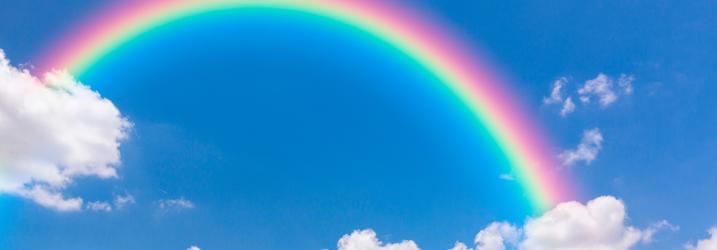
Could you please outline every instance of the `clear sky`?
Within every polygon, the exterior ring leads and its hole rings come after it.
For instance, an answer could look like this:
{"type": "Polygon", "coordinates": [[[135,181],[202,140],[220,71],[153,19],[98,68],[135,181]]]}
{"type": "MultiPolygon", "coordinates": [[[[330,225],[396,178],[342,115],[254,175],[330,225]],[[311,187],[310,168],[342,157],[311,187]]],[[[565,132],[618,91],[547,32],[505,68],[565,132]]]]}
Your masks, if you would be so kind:
{"type": "MultiPolygon", "coordinates": [[[[471,45],[482,50],[501,71],[551,140],[555,156],[582,192],[575,202],[534,216],[495,150],[466,121],[465,114],[433,88],[435,79],[416,70],[417,65],[397,53],[393,48],[340,25],[269,11],[215,13],[174,23],[122,46],[77,79],[105,98],[132,124],[121,144],[114,178],[74,177],[58,191],[65,197],[81,197],[85,202],[78,208],[52,206],[58,200],[0,185],[0,249],[188,249],[191,245],[203,249],[336,249],[340,238],[360,247],[343,249],[386,249],[358,243],[370,228],[382,242],[404,249],[449,249],[459,241],[475,249],[501,249],[486,239],[487,234],[503,239],[508,249],[590,249],[601,244],[608,249],[717,249],[717,235],[711,242],[708,230],[717,224],[717,111],[712,105],[717,104],[717,4],[711,1],[411,1],[410,5],[433,14],[465,36],[471,45]],[[571,235],[546,220],[561,220],[578,233],[571,235]],[[540,232],[587,244],[550,242],[540,232]]],[[[13,69],[31,69],[42,50],[79,20],[107,3],[100,1],[73,1],[7,0],[0,3],[0,46],[13,69]]],[[[0,74],[0,137],[0,169],[29,168],[28,162],[45,162],[63,158],[58,164],[74,164],[58,155],[75,148],[45,146],[66,137],[48,135],[31,120],[13,120],[12,110],[36,97],[12,98],[20,79],[9,74],[0,74]]],[[[90,151],[91,155],[114,156],[104,151],[90,151]]]]}

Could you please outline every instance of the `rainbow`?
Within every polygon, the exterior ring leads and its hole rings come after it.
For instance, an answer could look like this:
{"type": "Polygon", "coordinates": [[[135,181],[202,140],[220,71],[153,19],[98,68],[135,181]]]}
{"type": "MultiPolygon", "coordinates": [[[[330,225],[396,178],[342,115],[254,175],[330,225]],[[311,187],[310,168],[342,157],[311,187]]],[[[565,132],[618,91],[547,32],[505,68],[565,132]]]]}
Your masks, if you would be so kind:
{"type": "Polygon", "coordinates": [[[162,0],[158,1],[141,1],[113,6],[98,12],[80,24],[51,47],[40,59],[39,69],[44,72],[53,69],[65,69],[76,75],[82,75],[101,59],[122,45],[155,28],[183,19],[214,11],[235,10],[262,8],[298,12],[348,25],[384,42],[416,62],[433,75],[453,93],[472,113],[474,120],[487,130],[497,146],[505,155],[515,179],[519,182],[530,205],[536,211],[542,211],[561,201],[571,198],[573,191],[572,187],[557,168],[549,144],[541,135],[540,130],[525,112],[517,98],[508,92],[485,62],[477,60],[475,52],[467,46],[444,26],[417,10],[391,4],[387,1],[297,0],[209,0],[199,1],[162,0]]]}

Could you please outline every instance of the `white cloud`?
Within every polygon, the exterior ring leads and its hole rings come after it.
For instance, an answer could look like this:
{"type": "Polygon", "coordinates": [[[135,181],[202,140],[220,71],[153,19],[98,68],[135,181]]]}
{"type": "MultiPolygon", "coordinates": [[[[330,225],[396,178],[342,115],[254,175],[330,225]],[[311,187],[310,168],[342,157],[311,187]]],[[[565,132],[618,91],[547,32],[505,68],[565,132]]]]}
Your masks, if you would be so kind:
{"type": "Polygon", "coordinates": [[[112,211],[112,207],[109,203],[105,202],[102,202],[97,201],[93,202],[88,202],[87,205],[87,209],[93,211],[101,211],[108,212],[112,211]]]}
{"type": "Polygon", "coordinates": [[[133,204],[136,202],[134,196],[133,196],[129,194],[124,194],[126,195],[116,195],[114,199],[114,206],[119,209],[123,208],[128,205],[133,204]]]}
{"type": "Polygon", "coordinates": [[[654,235],[662,231],[674,231],[672,232],[679,230],[679,227],[671,224],[667,221],[666,220],[662,220],[655,223],[651,224],[648,228],[643,231],[642,237],[642,241],[646,243],[651,243],[653,240],[654,235]]]}
{"type": "MultiPolygon", "coordinates": [[[[678,227],[671,224],[665,220],[658,221],[645,229],[639,229],[628,224],[627,210],[623,202],[612,196],[604,196],[593,199],[585,204],[574,201],[561,203],[554,208],[537,217],[527,219],[522,228],[507,222],[493,222],[476,234],[473,247],[457,241],[450,250],[504,250],[508,249],[523,250],[630,250],[641,244],[648,244],[652,242],[656,232],[664,230],[676,231],[678,227]]],[[[384,243],[378,240],[375,232],[371,230],[357,230],[348,235],[344,235],[337,244],[339,250],[418,250],[416,243],[410,240],[404,240],[399,243],[384,243]]],[[[700,241],[695,245],[685,245],[686,250],[714,250],[717,245],[717,227],[710,230],[712,238],[700,241]]]]}
{"type": "Polygon", "coordinates": [[[570,166],[574,164],[579,161],[584,161],[586,164],[590,164],[593,160],[595,160],[602,147],[603,136],[598,128],[595,128],[584,131],[583,133],[581,141],[575,149],[563,151],[558,157],[562,160],[562,164],[565,166],[570,166]]]}
{"type": "Polygon", "coordinates": [[[58,211],[64,212],[69,211],[77,211],[82,209],[83,201],[81,198],[65,198],[62,194],[52,190],[47,190],[47,188],[42,186],[34,186],[32,187],[24,187],[18,190],[10,190],[14,193],[22,196],[32,200],[37,203],[43,206],[52,208],[58,211]]]}
{"type": "Polygon", "coordinates": [[[170,199],[160,200],[158,201],[158,205],[161,210],[175,210],[190,209],[195,207],[194,203],[193,202],[182,197],[181,197],[177,199],[170,199]]]}
{"type": "Polygon", "coordinates": [[[564,96],[564,90],[567,85],[568,81],[568,77],[560,77],[554,81],[551,90],[551,94],[547,97],[543,97],[543,104],[547,105],[560,104],[562,103],[562,107],[559,113],[561,117],[565,117],[569,114],[575,111],[576,107],[572,99],[569,95],[566,99],[564,96]]]}
{"type": "Polygon", "coordinates": [[[43,206],[60,211],[76,211],[82,209],[83,201],[80,197],[66,198],[63,194],[63,189],[77,177],[90,176],[104,179],[117,177],[116,169],[120,162],[119,148],[121,140],[125,138],[131,123],[122,117],[118,109],[111,102],[75,80],[67,72],[58,71],[47,73],[42,79],[32,76],[28,71],[13,67],[5,57],[4,53],[0,49],[0,137],[2,141],[0,145],[0,193],[18,195],[32,200],[43,206]]]}
{"type": "Polygon", "coordinates": [[[564,102],[562,107],[560,111],[560,115],[563,117],[565,117],[569,114],[575,111],[576,107],[573,101],[572,102],[572,97],[568,97],[564,102]]]}
{"type": "Polygon", "coordinates": [[[689,244],[685,245],[685,249],[690,250],[713,250],[717,249],[717,227],[714,227],[709,230],[710,238],[701,240],[698,241],[697,244],[689,244]]]}
{"type": "MultiPolygon", "coordinates": [[[[656,230],[675,227],[664,221],[658,222],[644,231],[627,225],[627,215],[625,206],[623,202],[611,196],[603,196],[583,204],[576,202],[565,202],[548,211],[539,217],[528,219],[523,227],[519,228],[504,222],[493,223],[478,233],[475,240],[477,250],[501,250],[508,249],[531,250],[628,250],[641,243],[650,243],[656,230]]],[[[463,244],[458,242],[452,250],[472,250],[463,244]]]]}
{"type": "Polygon", "coordinates": [[[476,244],[476,250],[505,250],[506,243],[512,245],[517,244],[520,234],[519,229],[510,224],[506,222],[494,222],[484,229],[479,232],[476,236],[474,241],[476,244]]]}
{"type": "MultiPolygon", "coordinates": [[[[584,84],[577,89],[577,99],[585,106],[590,104],[595,97],[600,106],[604,108],[615,102],[622,95],[630,95],[634,91],[633,86],[635,79],[634,75],[625,74],[621,74],[617,80],[617,88],[615,86],[613,78],[603,73],[599,73],[594,79],[587,80],[584,84]]],[[[568,94],[574,89],[568,89],[568,77],[561,77],[553,82],[550,95],[543,98],[543,105],[558,105],[561,107],[559,112],[560,116],[565,117],[571,113],[575,112],[578,106],[575,102],[572,94],[568,94]]]]}
{"type": "Polygon", "coordinates": [[[585,103],[589,103],[592,96],[597,97],[601,106],[606,107],[616,101],[618,97],[613,89],[613,80],[603,73],[599,73],[594,79],[588,80],[585,83],[579,90],[578,88],[578,93],[580,96],[580,100],[585,103]]]}
{"type": "Polygon", "coordinates": [[[631,75],[621,74],[618,80],[618,85],[623,91],[627,96],[633,92],[633,87],[632,83],[636,80],[635,79],[634,75],[631,75]]]}
{"type": "Polygon", "coordinates": [[[132,195],[127,194],[127,195],[115,195],[112,205],[110,202],[98,201],[88,202],[85,206],[87,210],[93,211],[97,211],[110,212],[115,209],[121,209],[130,204],[134,204],[135,200],[132,195]]]}
{"type": "Polygon", "coordinates": [[[455,247],[453,247],[447,250],[473,250],[473,249],[468,247],[468,246],[461,242],[456,242],[454,246],[455,247]]]}
{"type": "Polygon", "coordinates": [[[549,97],[544,97],[543,99],[543,103],[546,104],[552,104],[561,103],[563,100],[563,89],[569,80],[565,77],[560,77],[553,82],[551,93],[549,97]]]}
{"type": "Polygon", "coordinates": [[[524,227],[525,238],[521,245],[521,249],[532,250],[628,250],[640,241],[642,232],[625,224],[627,218],[624,204],[613,197],[605,196],[594,199],[585,205],[575,202],[569,202],[560,204],[555,208],[547,212],[540,217],[529,220],[524,227]]]}
{"type": "Polygon", "coordinates": [[[199,247],[195,246],[190,246],[190,247],[186,249],[188,250],[201,250],[199,247]]]}
{"type": "Polygon", "coordinates": [[[355,231],[349,235],[345,235],[337,242],[338,250],[418,250],[420,249],[415,242],[409,240],[405,240],[399,243],[383,243],[377,239],[376,233],[372,230],[368,229],[367,230],[355,231]]]}

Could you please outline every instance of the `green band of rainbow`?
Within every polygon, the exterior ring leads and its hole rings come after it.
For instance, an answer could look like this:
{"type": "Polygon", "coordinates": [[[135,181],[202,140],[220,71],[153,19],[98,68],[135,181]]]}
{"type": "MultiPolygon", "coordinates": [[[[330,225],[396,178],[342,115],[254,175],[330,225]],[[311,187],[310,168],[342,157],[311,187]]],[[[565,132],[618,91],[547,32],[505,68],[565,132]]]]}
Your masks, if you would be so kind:
{"type": "Polygon", "coordinates": [[[289,0],[235,0],[189,1],[170,0],[166,1],[143,1],[139,3],[114,6],[110,9],[99,12],[88,21],[83,23],[60,41],[52,46],[49,52],[43,55],[39,69],[66,68],[72,73],[80,75],[88,70],[103,57],[120,46],[159,26],[185,18],[213,11],[253,8],[268,8],[299,12],[328,19],[354,27],[387,43],[417,62],[436,77],[470,109],[475,118],[489,133],[508,160],[513,174],[522,187],[532,207],[537,211],[541,211],[560,201],[570,198],[572,190],[565,178],[560,175],[547,142],[535,124],[526,113],[515,96],[511,95],[485,63],[478,60],[476,53],[463,44],[443,26],[414,11],[378,1],[337,1],[325,0],[311,1],[289,0]]]}

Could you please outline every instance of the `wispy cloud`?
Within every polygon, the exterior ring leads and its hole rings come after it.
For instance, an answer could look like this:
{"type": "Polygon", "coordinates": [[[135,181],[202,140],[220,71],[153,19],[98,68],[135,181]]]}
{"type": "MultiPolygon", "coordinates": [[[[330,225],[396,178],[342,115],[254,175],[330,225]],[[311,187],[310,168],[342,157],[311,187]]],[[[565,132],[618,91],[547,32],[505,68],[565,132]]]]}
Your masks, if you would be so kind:
{"type": "Polygon", "coordinates": [[[625,94],[630,95],[633,91],[633,87],[632,83],[636,80],[635,79],[634,75],[621,74],[618,80],[618,85],[622,90],[625,94]]]}
{"type": "Polygon", "coordinates": [[[570,78],[566,77],[560,77],[553,82],[549,96],[543,97],[543,105],[560,105],[559,116],[566,117],[570,114],[576,111],[578,107],[574,100],[574,96],[570,91],[575,91],[574,93],[582,105],[588,105],[596,100],[600,107],[605,108],[609,106],[618,100],[620,96],[629,95],[634,92],[633,83],[636,79],[633,75],[621,74],[617,80],[617,86],[615,86],[615,80],[609,76],[603,73],[599,73],[595,78],[587,80],[581,85],[569,89],[570,78]]]}
{"type": "Polygon", "coordinates": [[[551,90],[550,96],[546,97],[543,98],[543,103],[546,104],[552,104],[561,103],[563,100],[563,90],[566,85],[568,82],[568,78],[566,77],[560,77],[553,82],[551,90]]]}
{"type": "Polygon", "coordinates": [[[96,201],[94,202],[88,202],[87,205],[87,209],[93,211],[99,211],[108,212],[112,211],[112,207],[109,203],[105,202],[96,201]]]}
{"type": "Polygon", "coordinates": [[[116,195],[113,202],[115,207],[118,209],[121,209],[131,204],[133,204],[136,202],[134,196],[129,194],[124,194],[126,195],[116,195]]]}
{"type": "Polygon", "coordinates": [[[569,114],[575,111],[576,107],[571,97],[568,97],[564,102],[562,107],[560,111],[560,115],[563,117],[565,117],[569,114]]]}
{"type": "Polygon", "coordinates": [[[160,200],[158,201],[158,205],[159,209],[164,211],[173,210],[178,210],[191,209],[195,207],[195,205],[192,201],[188,200],[183,197],[179,197],[181,198],[173,199],[168,199],[160,200]]]}
{"type": "Polygon", "coordinates": [[[543,104],[548,105],[561,104],[562,107],[559,113],[562,117],[566,117],[569,114],[575,111],[576,107],[572,100],[571,96],[566,98],[564,96],[565,89],[569,81],[568,77],[560,77],[553,82],[550,95],[546,97],[543,97],[543,104]]]}
{"type": "Polygon", "coordinates": [[[671,231],[673,232],[679,230],[679,226],[673,225],[666,220],[662,220],[651,224],[648,228],[643,231],[642,237],[642,241],[648,243],[652,242],[653,240],[654,235],[662,231],[671,231]]]}
{"type": "Polygon", "coordinates": [[[598,128],[593,128],[583,132],[582,138],[580,142],[575,149],[563,151],[558,157],[560,158],[564,166],[570,166],[580,161],[590,164],[594,160],[595,160],[602,147],[603,136],[598,128]]]}

